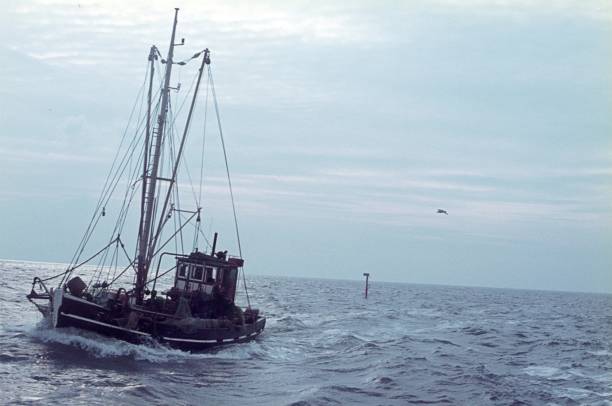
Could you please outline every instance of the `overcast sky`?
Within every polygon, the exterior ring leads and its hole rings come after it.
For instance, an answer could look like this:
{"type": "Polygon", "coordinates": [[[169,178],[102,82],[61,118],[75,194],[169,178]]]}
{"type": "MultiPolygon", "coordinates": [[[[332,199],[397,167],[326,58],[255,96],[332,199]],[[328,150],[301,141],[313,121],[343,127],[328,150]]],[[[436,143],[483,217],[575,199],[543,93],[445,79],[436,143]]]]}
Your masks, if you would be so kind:
{"type": "MultiPolygon", "coordinates": [[[[612,7],[608,1],[441,1],[230,2],[176,1],[180,7],[178,37],[187,41],[176,53],[182,59],[207,46],[210,50],[233,177],[248,273],[356,279],[368,271],[374,280],[504,287],[612,292],[612,7]],[[435,213],[439,207],[448,210],[448,216],[435,213]]],[[[68,262],[86,225],[143,78],[150,44],[166,52],[174,9],[169,1],[33,1],[6,1],[0,14],[0,79],[0,258],[68,262]]],[[[205,225],[206,233],[218,230],[231,251],[235,247],[222,177],[211,169],[205,225]]],[[[189,65],[176,71],[175,80],[188,84],[194,71],[189,65]]]]}

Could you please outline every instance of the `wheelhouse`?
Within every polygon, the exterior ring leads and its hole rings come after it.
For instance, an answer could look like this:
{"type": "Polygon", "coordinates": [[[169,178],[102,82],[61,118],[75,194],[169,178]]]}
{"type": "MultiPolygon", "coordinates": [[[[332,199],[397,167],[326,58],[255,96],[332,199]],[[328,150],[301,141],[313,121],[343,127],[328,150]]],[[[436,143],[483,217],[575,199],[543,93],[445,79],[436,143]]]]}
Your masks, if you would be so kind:
{"type": "Polygon", "coordinates": [[[222,295],[227,300],[234,304],[237,283],[238,279],[238,268],[243,266],[243,260],[239,258],[227,257],[227,252],[219,252],[214,255],[209,255],[199,252],[195,252],[186,257],[178,257],[177,262],[174,285],[175,290],[181,291],[190,294],[198,293],[212,296],[214,292],[222,295]]]}

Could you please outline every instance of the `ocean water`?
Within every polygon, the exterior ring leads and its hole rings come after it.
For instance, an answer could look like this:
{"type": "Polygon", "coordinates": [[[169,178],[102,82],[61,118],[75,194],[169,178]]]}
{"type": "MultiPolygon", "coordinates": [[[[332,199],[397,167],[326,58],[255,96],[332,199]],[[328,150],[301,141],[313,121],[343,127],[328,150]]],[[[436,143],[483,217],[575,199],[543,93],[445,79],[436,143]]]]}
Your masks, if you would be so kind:
{"type": "Polygon", "coordinates": [[[612,295],[382,283],[372,279],[369,299],[362,297],[363,282],[255,276],[249,277],[251,301],[269,317],[266,330],[257,340],[195,355],[159,346],[138,346],[76,330],[50,330],[25,297],[34,275],[50,275],[62,270],[61,265],[9,261],[0,261],[0,403],[6,404],[75,404],[98,405],[119,404],[234,405],[355,405],[457,404],[462,405],[612,405],[612,295]]]}

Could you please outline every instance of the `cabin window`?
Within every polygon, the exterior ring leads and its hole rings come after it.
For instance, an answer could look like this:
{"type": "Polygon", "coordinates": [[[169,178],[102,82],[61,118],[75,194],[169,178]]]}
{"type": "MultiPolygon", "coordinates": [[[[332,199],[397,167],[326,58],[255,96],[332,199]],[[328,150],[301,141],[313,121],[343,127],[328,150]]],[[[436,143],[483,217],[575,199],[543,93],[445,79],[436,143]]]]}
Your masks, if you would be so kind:
{"type": "Polygon", "coordinates": [[[203,280],[203,276],[204,270],[202,266],[196,266],[192,271],[191,275],[191,279],[199,281],[201,281],[203,280]]]}
{"type": "Polygon", "coordinates": [[[186,275],[187,264],[183,264],[185,263],[179,265],[178,276],[185,279],[186,275]]]}
{"type": "Polygon", "coordinates": [[[204,282],[210,284],[214,283],[215,274],[214,269],[213,267],[205,267],[204,280],[204,282]]]}

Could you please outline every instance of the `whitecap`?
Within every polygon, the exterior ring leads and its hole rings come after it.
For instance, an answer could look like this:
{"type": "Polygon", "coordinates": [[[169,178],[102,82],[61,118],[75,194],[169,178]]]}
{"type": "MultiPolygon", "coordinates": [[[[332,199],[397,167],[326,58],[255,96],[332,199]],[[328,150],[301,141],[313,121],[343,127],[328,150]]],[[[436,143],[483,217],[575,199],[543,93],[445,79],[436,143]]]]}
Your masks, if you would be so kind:
{"type": "Polygon", "coordinates": [[[569,374],[561,372],[562,371],[558,368],[546,366],[530,366],[523,369],[526,374],[531,376],[544,378],[552,380],[565,380],[570,378],[569,374]]]}
{"type": "Polygon", "coordinates": [[[45,398],[41,396],[21,396],[20,399],[23,402],[29,403],[38,402],[42,402],[45,398]]]}
{"type": "Polygon", "coordinates": [[[154,363],[181,362],[190,360],[211,358],[222,359],[243,359],[252,357],[255,348],[248,344],[236,344],[226,348],[221,348],[213,352],[193,353],[170,348],[155,342],[143,344],[134,344],[74,328],[68,328],[54,329],[49,327],[44,323],[39,323],[36,327],[27,332],[29,336],[46,343],[53,343],[66,345],[84,350],[90,355],[97,358],[111,358],[128,357],[138,361],[145,361],[154,363]]]}
{"type": "Polygon", "coordinates": [[[570,398],[572,400],[578,402],[594,398],[592,397],[605,398],[609,398],[612,394],[612,393],[602,392],[598,392],[582,388],[567,387],[569,388],[563,388],[557,391],[556,392],[558,396],[570,398]]]}
{"type": "Polygon", "coordinates": [[[612,352],[605,350],[599,350],[597,351],[587,351],[589,354],[597,356],[612,356],[612,352]]]}

